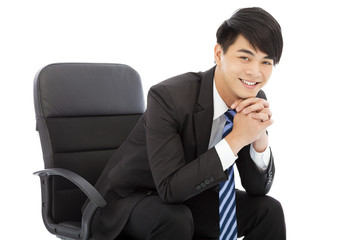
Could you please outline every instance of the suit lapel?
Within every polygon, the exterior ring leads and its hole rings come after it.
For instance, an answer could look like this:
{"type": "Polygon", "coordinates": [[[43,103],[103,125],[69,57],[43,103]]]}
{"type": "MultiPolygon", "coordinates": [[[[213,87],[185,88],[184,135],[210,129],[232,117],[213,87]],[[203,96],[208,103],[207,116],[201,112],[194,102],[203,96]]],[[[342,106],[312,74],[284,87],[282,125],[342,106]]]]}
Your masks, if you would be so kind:
{"type": "Polygon", "coordinates": [[[197,154],[198,156],[207,151],[209,143],[213,118],[213,82],[215,67],[203,73],[202,77],[197,105],[198,111],[194,113],[194,122],[196,138],[197,146],[197,154]]]}

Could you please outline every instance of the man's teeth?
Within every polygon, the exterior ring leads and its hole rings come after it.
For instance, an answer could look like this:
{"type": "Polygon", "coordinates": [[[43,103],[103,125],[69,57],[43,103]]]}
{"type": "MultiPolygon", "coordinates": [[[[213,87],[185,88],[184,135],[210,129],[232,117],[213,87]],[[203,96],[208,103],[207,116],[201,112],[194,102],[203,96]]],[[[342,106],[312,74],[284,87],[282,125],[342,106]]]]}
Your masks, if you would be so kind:
{"type": "Polygon", "coordinates": [[[241,79],[240,79],[242,82],[248,85],[252,86],[256,84],[258,82],[251,82],[241,79]]]}

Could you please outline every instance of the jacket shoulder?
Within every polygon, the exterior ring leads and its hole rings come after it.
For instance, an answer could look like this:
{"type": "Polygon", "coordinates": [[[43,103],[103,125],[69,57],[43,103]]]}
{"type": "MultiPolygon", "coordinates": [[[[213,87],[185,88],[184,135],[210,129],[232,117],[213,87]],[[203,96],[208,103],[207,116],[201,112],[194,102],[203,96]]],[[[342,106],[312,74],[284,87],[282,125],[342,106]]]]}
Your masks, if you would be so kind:
{"type": "Polygon", "coordinates": [[[267,100],[267,98],[265,92],[262,90],[260,90],[257,95],[256,97],[261,98],[267,100]]]}
{"type": "Polygon", "coordinates": [[[168,88],[178,88],[183,86],[185,87],[188,85],[198,85],[200,82],[202,78],[203,73],[201,72],[188,72],[170,78],[163,81],[155,85],[154,87],[158,86],[157,85],[168,88]]]}
{"type": "Polygon", "coordinates": [[[159,83],[151,87],[148,94],[153,94],[162,96],[167,95],[171,97],[175,102],[187,102],[191,101],[192,102],[196,101],[199,91],[203,77],[203,72],[190,72],[182,74],[170,78],[159,83]]]}

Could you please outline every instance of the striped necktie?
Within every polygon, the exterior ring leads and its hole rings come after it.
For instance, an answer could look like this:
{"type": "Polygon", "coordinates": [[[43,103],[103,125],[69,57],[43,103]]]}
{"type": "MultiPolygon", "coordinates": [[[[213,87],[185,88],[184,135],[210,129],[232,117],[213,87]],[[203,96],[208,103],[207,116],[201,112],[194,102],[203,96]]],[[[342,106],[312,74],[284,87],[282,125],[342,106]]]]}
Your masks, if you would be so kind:
{"type": "MultiPolygon", "coordinates": [[[[235,190],[234,171],[233,166],[228,168],[229,176],[228,180],[220,184],[219,201],[219,216],[220,224],[219,222],[220,232],[220,240],[237,240],[237,228],[236,213],[235,194],[235,190]]],[[[231,132],[233,125],[233,119],[236,113],[236,110],[229,109],[225,114],[226,119],[226,123],[224,128],[222,137],[224,137],[231,132]]]]}

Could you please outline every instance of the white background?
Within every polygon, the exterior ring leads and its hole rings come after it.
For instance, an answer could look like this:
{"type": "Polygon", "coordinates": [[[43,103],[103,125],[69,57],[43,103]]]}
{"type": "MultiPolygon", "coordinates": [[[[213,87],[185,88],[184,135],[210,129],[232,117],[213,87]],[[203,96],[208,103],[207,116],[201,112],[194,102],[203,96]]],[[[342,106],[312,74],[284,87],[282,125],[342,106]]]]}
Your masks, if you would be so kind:
{"type": "Polygon", "coordinates": [[[38,178],[31,173],[43,168],[42,155],[38,136],[35,130],[35,117],[33,103],[33,76],[42,67],[53,62],[102,62],[125,63],[135,68],[142,77],[145,94],[150,86],[169,77],[188,71],[203,71],[213,67],[213,49],[216,40],[215,33],[219,25],[240,7],[260,6],[272,14],[282,26],[285,45],[282,59],[265,89],[273,112],[274,124],[269,130],[271,145],[275,156],[277,173],[270,195],[281,201],[285,212],[289,239],[359,239],[360,196],[359,191],[359,100],[358,95],[360,59],[358,26],[360,19],[355,1],[240,1],[213,1],[207,0],[189,1],[77,1],[73,0],[49,1],[14,1],[0,2],[0,100],[1,122],[0,126],[1,152],[1,238],[12,239],[57,239],[49,234],[43,225],[41,217],[40,185],[38,178]]]}

